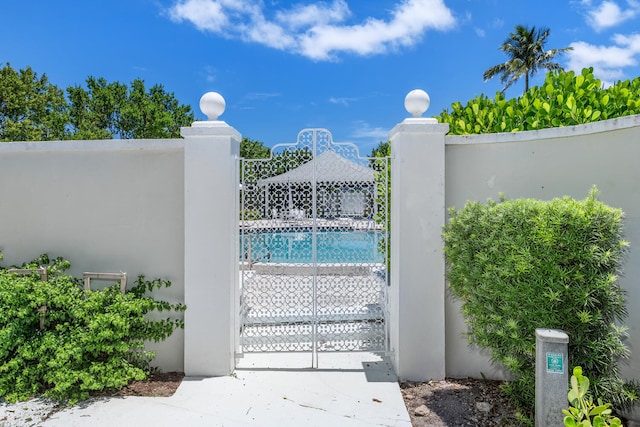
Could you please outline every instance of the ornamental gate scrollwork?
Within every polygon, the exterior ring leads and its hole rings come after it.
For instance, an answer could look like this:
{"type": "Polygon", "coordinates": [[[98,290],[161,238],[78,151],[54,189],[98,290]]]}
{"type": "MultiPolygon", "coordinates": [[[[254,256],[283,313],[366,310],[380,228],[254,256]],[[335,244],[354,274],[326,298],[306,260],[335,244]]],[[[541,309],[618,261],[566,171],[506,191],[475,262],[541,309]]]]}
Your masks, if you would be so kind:
{"type": "Polygon", "coordinates": [[[333,142],[331,133],[325,129],[305,129],[299,133],[297,143],[276,145],[268,159],[240,159],[239,259],[240,267],[239,352],[309,352],[317,357],[317,353],[335,351],[369,351],[382,352],[388,350],[388,258],[390,237],[388,228],[389,196],[389,157],[364,158],[354,144],[333,142]]]}

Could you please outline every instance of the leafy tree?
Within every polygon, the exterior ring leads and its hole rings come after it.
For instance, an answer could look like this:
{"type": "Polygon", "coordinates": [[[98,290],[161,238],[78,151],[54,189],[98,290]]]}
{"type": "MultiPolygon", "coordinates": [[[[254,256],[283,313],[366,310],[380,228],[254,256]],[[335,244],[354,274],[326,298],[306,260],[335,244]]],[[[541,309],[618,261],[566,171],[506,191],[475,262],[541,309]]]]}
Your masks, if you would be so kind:
{"type": "Polygon", "coordinates": [[[14,69],[7,63],[0,71],[0,141],[33,141],[57,139],[63,139],[66,134],[65,128],[67,123],[66,104],[63,92],[49,82],[45,74],[39,76],[29,67],[18,71],[14,69]]]}
{"type": "Polygon", "coordinates": [[[240,157],[244,159],[269,158],[271,155],[271,149],[265,146],[263,142],[255,140],[252,140],[246,137],[244,137],[240,143],[240,157]]]}
{"type": "Polygon", "coordinates": [[[103,78],[95,78],[91,76],[86,79],[87,90],[77,85],[66,88],[69,101],[70,124],[73,130],[72,138],[77,139],[109,139],[118,133],[118,111],[120,106],[124,104],[127,92],[127,87],[117,82],[109,83],[103,78]]]}
{"type": "Polygon", "coordinates": [[[510,33],[508,37],[499,48],[510,58],[506,62],[491,67],[484,72],[483,77],[485,81],[499,75],[502,83],[506,83],[501,92],[503,92],[524,75],[525,79],[525,93],[529,88],[529,77],[542,68],[551,71],[563,69],[560,65],[552,61],[557,55],[573,49],[569,47],[545,51],[544,47],[550,32],[550,28],[541,28],[536,30],[535,26],[529,28],[521,25],[517,25],[514,32],[510,33]]]}
{"type": "Polygon", "coordinates": [[[175,138],[180,136],[180,127],[189,125],[195,120],[190,106],[180,105],[172,93],[166,92],[162,85],[154,85],[147,91],[143,80],[139,79],[134,80],[129,87],[118,82],[109,83],[103,78],[90,77],[86,81],[87,89],[77,86],[68,88],[70,117],[73,138],[80,139],[116,138],[125,139],[158,138],[175,138]]]}
{"type": "Polygon", "coordinates": [[[390,141],[380,141],[376,147],[372,149],[371,154],[370,152],[369,157],[373,158],[378,157],[388,157],[392,154],[391,153],[390,141]]]}
{"type": "Polygon", "coordinates": [[[38,76],[30,67],[17,71],[7,64],[0,70],[0,141],[30,141],[71,139],[150,138],[180,138],[180,127],[189,125],[195,120],[190,106],[181,105],[172,93],[165,91],[162,85],[155,85],[147,90],[143,80],[135,79],[130,86],[117,82],[108,83],[104,78],[87,77],[86,88],[75,85],[67,88],[66,93],[48,81],[47,75],[38,76]]]}
{"type": "Polygon", "coordinates": [[[167,93],[162,85],[156,84],[147,91],[143,80],[136,79],[131,84],[127,99],[120,108],[118,124],[119,132],[118,136],[122,138],[175,138],[180,137],[180,126],[190,126],[194,120],[194,116],[190,106],[180,105],[172,93],[167,93]]]}

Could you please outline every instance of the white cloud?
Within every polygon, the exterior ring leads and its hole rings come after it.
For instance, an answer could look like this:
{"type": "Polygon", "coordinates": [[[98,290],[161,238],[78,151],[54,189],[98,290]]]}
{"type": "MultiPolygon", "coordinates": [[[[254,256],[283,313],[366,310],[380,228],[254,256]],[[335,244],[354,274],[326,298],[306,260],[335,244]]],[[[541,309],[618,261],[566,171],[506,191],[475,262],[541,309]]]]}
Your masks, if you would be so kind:
{"type": "Polygon", "coordinates": [[[628,35],[616,34],[613,38],[614,42],[618,44],[626,47],[630,50],[636,53],[640,52],[640,34],[634,33],[635,34],[628,35]]]}
{"type": "Polygon", "coordinates": [[[321,25],[328,24],[332,22],[343,22],[351,13],[345,0],[336,0],[330,4],[320,2],[305,6],[299,5],[294,6],[291,10],[282,10],[276,12],[276,20],[286,26],[294,30],[307,27],[314,25],[321,25]]]}
{"type": "Polygon", "coordinates": [[[177,4],[169,10],[171,18],[179,22],[184,21],[189,21],[199,29],[215,32],[221,32],[229,23],[227,16],[221,2],[217,2],[208,0],[188,0],[177,4]]]}
{"type": "Polygon", "coordinates": [[[500,29],[504,27],[504,20],[499,18],[496,18],[492,21],[491,26],[492,28],[496,29],[500,29]]]}
{"type": "Polygon", "coordinates": [[[253,92],[246,94],[244,97],[245,100],[261,100],[268,99],[281,96],[281,94],[280,93],[258,92],[253,92]]]}
{"type": "Polygon", "coordinates": [[[286,30],[274,23],[266,21],[262,17],[258,17],[251,25],[245,27],[245,33],[243,38],[255,42],[263,44],[269,47],[281,50],[285,50],[295,47],[296,43],[294,38],[286,32],[286,30]]]}
{"type": "Polygon", "coordinates": [[[387,141],[389,137],[389,129],[380,127],[372,127],[368,122],[360,120],[352,122],[353,131],[349,137],[351,139],[355,141],[359,148],[359,152],[360,156],[368,156],[375,147],[382,141],[387,141]]]}
{"type": "Polygon", "coordinates": [[[486,36],[486,33],[484,29],[478,28],[476,28],[474,29],[477,36],[483,38],[486,36]]]}
{"type": "Polygon", "coordinates": [[[388,20],[369,18],[350,24],[346,21],[352,15],[346,0],[334,0],[330,3],[318,2],[307,5],[296,5],[289,9],[267,10],[263,3],[250,0],[178,0],[169,10],[169,15],[175,22],[189,22],[202,31],[211,32],[227,38],[232,38],[264,44],[269,47],[299,54],[315,60],[333,60],[337,54],[346,52],[358,55],[369,55],[382,53],[402,47],[409,47],[420,41],[425,32],[430,29],[443,30],[451,28],[456,22],[443,0],[400,0],[391,11],[388,20]]]}
{"type": "Polygon", "coordinates": [[[333,104],[339,104],[348,107],[351,103],[359,100],[359,98],[350,97],[329,97],[329,102],[333,104]]]}
{"type": "Polygon", "coordinates": [[[376,143],[382,141],[388,140],[389,129],[380,127],[373,127],[368,123],[364,121],[357,121],[353,123],[355,129],[350,138],[359,139],[373,139],[376,143]]]}
{"type": "Polygon", "coordinates": [[[207,82],[213,82],[217,80],[216,75],[217,75],[217,71],[214,67],[210,66],[206,66],[204,69],[204,73],[206,77],[205,77],[207,82]]]}
{"type": "Polygon", "coordinates": [[[573,50],[568,52],[569,60],[568,68],[577,72],[586,67],[593,67],[596,77],[604,80],[606,84],[610,84],[614,81],[624,77],[624,68],[638,65],[638,57],[640,54],[640,34],[626,35],[616,34],[612,39],[614,44],[606,46],[602,45],[593,45],[582,41],[572,43],[573,50]]]}
{"type": "Polygon", "coordinates": [[[587,21],[592,28],[598,32],[615,26],[635,17],[640,13],[640,4],[635,0],[627,0],[626,8],[622,9],[617,2],[611,0],[607,0],[594,7],[590,0],[585,0],[582,4],[590,9],[587,12],[587,21]]]}

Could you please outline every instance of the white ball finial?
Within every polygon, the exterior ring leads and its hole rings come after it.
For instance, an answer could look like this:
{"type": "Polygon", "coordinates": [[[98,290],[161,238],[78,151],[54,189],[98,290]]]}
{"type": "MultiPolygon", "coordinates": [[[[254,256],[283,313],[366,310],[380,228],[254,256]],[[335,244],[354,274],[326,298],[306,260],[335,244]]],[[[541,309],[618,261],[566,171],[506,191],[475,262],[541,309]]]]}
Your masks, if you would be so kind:
{"type": "Polygon", "coordinates": [[[430,103],[430,97],[424,90],[416,89],[411,91],[406,95],[404,103],[405,109],[415,118],[420,118],[424,112],[426,112],[429,107],[430,103]]]}
{"type": "Polygon", "coordinates": [[[219,116],[222,115],[226,107],[226,103],[223,97],[219,93],[215,92],[206,92],[201,98],[199,103],[201,111],[207,116],[208,121],[217,121],[219,116]]]}

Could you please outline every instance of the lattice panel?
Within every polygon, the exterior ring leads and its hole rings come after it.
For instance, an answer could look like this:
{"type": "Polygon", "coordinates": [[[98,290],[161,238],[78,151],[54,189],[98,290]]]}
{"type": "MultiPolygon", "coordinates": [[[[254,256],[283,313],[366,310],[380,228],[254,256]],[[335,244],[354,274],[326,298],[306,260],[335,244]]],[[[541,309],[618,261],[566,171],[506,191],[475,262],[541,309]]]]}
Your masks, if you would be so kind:
{"type": "Polygon", "coordinates": [[[241,344],[243,352],[288,351],[292,352],[353,351],[384,351],[387,347],[387,322],[388,198],[389,158],[361,158],[354,144],[334,143],[329,132],[322,129],[309,129],[300,133],[296,144],[276,146],[270,159],[243,159],[241,163],[240,218],[241,308],[241,344]]]}

